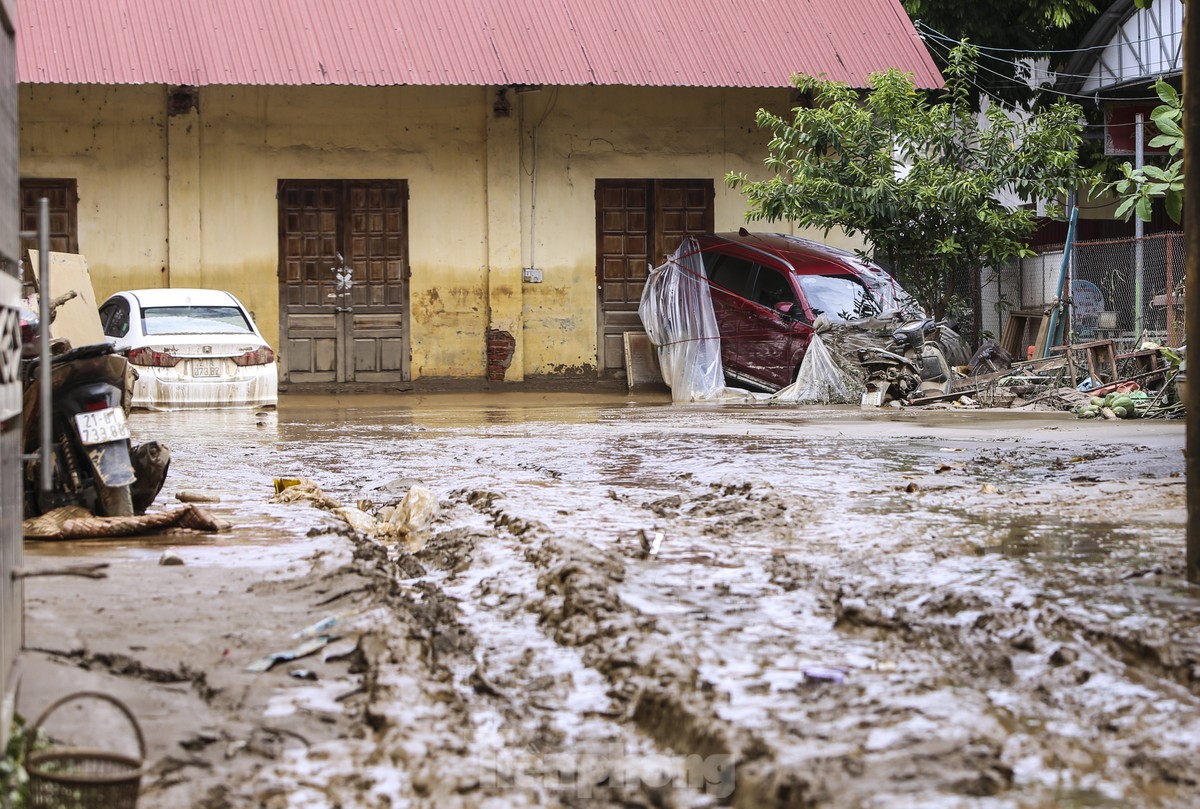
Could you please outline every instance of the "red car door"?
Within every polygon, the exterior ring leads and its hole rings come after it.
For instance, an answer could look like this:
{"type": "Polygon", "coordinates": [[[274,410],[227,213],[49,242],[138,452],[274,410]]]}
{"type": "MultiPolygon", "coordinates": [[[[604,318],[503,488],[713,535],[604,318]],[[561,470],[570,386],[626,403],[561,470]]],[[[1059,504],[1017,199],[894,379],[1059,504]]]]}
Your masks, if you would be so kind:
{"type": "Polygon", "coordinates": [[[792,383],[801,357],[811,335],[811,327],[803,322],[802,310],[788,275],[772,266],[758,265],[754,283],[749,295],[749,311],[738,343],[744,373],[769,389],[779,389],[792,383]]]}
{"type": "Polygon", "coordinates": [[[746,298],[752,287],[754,265],[749,261],[735,256],[708,251],[704,256],[706,270],[709,277],[713,308],[721,338],[721,357],[725,375],[737,379],[741,363],[738,353],[738,347],[749,307],[746,298]]]}

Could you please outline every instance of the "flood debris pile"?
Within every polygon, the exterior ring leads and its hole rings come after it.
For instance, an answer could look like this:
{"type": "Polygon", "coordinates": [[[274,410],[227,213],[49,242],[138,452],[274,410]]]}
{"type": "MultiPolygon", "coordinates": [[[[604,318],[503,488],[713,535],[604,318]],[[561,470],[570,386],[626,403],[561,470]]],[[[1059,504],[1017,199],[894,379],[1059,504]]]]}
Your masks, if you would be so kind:
{"type": "MultiPolygon", "coordinates": [[[[1144,342],[1134,351],[1120,353],[1111,339],[1056,346],[1030,346],[1029,359],[1018,361],[998,343],[990,340],[972,355],[952,324],[923,316],[907,296],[898,296],[900,309],[829,315],[814,309],[811,324],[802,326],[807,344],[792,384],[770,393],[727,386],[722,352],[753,353],[762,364],[785,363],[786,341],[770,329],[754,323],[749,314],[736,324],[721,323],[735,331],[725,335],[719,326],[705,263],[695,240],[688,238],[664,264],[651,270],[638,311],[658,358],[660,370],[674,401],[751,402],[801,404],[860,404],[865,407],[891,406],[980,407],[1073,411],[1081,418],[1166,418],[1184,412],[1179,380],[1186,364],[1184,349],[1144,342]]],[[[796,328],[791,309],[777,315],[796,328]]],[[[1003,344],[1008,345],[1016,335],[1006,335],[1003,344]]]]}
{"type": "Polygon", "coordinates": [[[1053,347],[1050,356],[1011,363],[1008,355],[991,342],[980,349],[955,385],[953,393],[961,397],[971,397],[983,406],[1023,409],[1073,411],[1079,418],[1170,418],[1183,414],[1183,373],[1186,366],[1185,350],[1145,341],[1137,351],[1118,354],[1110,340],[1053,347]]]}

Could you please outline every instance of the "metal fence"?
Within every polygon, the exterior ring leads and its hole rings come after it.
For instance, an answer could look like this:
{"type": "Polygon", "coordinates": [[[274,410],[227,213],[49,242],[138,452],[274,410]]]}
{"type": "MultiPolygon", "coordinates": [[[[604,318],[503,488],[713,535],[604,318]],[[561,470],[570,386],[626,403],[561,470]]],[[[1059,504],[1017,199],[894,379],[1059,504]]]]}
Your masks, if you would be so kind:
{"type": "MultiPolygon", "coordinates": [[[[1075,243],[1068,266],[1071,342],[1112,339],[1121,351],[1131,350],[1146,339],[1178,347],[1184,340],[1183,301],[1184,258],[1183,233],[1173,232],[1142,237],[1082,242],[1075,243]]],[[[1060,247],[1015,262],[989,274],[984,287],[984,328],[999,337],[1008,311],[1039,311],[1053,304],[1057,298],[1064,250],[1060,247]]]]}

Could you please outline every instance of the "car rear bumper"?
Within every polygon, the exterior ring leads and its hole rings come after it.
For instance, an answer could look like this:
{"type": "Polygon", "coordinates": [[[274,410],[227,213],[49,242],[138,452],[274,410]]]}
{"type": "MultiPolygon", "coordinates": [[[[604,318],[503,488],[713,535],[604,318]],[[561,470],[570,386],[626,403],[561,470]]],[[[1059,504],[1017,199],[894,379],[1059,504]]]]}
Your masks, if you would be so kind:
{"type": "Polygon", "coordinates": [[[160,410],[269,407],[278,405],[276,364],[263,366],[240,368],[235,377],[218,379],[195,379],[184,376],[172,368],[137,367],[138,377],[133,386],[132,407],[151,410],[160,410]]]}

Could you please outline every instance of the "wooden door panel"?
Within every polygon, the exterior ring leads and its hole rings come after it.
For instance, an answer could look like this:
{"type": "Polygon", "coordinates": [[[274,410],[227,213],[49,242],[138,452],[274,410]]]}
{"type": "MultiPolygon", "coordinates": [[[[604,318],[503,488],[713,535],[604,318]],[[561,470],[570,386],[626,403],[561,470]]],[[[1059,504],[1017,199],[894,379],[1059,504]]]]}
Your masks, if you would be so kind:
{"type": "Polygon", "coordinates": [[[637,312],[650,264],[658,265],[675,250],[686,235],[711,232],[713,228],[713,184],[711,180],[664,180],[630,179],[626,180],[598,180],[596,189],[597,211],[597,285],[599,305],[598,344],[598,370],[603,375],[611,375],[624,368],[624,331],[644,331],[637,312]]]}
{"type": "Polygon", "coordinates": [[[353,364],[356,381],[369,382],[401,381],[406,378],[406,335],[403,327],[406,317],[408,261],[405,231],[407,219],[407,191],[401,183],[365,181],[350,184],[348,193],[349,215],[347,263],[352,270],[354,282],[351,291],[353,350],[353,364]]]}
{"type": "Polygon", "coordinates": [[[287,382],[399,381],[408,378],[407,297],[407,186],[404,181],[305,180],[279,182],[280,239],[281,361],[287,382]]]}
{"type": "MultiPolygon", "coordinates": [[[[597,185],[597,220],[599,316],[598,370],[603,374],[611,374],[624,367],[623,334],[637,318],[636,312],[649,258],[648,206],[650,190],[645,180],[598,180],[597,185]]],[[[635,329],[641,330],[639,322],[635,329]]]]}

